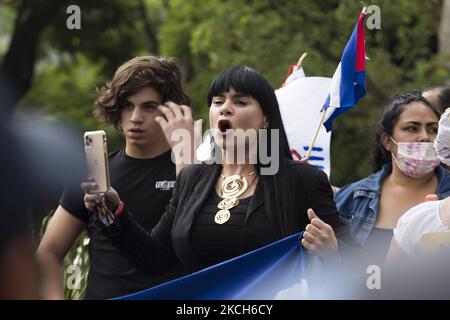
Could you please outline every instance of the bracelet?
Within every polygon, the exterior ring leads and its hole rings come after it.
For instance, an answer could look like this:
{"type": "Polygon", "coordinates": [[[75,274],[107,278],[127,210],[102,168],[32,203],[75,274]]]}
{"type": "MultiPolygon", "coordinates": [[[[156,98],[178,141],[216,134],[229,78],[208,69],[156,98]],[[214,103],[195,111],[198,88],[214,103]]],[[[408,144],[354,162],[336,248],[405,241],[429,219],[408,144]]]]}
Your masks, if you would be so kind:
{"type": "Polygon", "coordinates": [[[121,200],[120,202],[114,213],[114,216],[117,217],[123,212],[124,208],[125,207],[123,202],[121,200]]]}

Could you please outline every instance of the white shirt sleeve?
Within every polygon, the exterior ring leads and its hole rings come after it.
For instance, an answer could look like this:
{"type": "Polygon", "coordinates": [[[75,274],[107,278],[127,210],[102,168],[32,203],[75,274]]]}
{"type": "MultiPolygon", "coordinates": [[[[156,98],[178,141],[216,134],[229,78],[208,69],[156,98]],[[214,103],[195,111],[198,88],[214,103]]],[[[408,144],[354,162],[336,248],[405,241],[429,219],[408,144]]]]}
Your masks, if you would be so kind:
{"type": "Polygon", "coordinates": [[[419,252],[419,242],[423,235],[426,233],[442,231],[447,231],[448,229],[442,222],[440,216],[439,209],[441,201],[427,201],[429,202],[424,202],[410,209],[404,214],[400,218],[394,231],[394,237],[400,248],[407,254],[411,256],[416,256],[419,252]]]}

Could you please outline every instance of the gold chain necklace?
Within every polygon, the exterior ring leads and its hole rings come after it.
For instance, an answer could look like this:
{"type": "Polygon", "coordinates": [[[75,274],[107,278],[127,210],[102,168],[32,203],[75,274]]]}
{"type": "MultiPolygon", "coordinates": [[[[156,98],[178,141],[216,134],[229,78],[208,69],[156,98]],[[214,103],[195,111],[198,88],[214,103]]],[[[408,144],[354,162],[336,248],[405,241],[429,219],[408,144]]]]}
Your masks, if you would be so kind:
{"type": "MultiPolygon", "coordinates": [[[[215,223],[220,224],[224,224],[229,220],[231,215],[229,210],[235,207],[240,203],[238,197],[246,192],[249,186],[247,181],[245,177],[240,175],[233,175],[229,177],[225,178],[225,176],[221,175],[224,180],[222,184],[221,191],[223,199],[217,206],[219,210],[215,215],[214,219],[215,223]]],[[[253,174],[257,171],[254,171],[247,175],[249,176],[253,174]]],[[[252,180],[252,184],[256,178],[252,180]]]]}

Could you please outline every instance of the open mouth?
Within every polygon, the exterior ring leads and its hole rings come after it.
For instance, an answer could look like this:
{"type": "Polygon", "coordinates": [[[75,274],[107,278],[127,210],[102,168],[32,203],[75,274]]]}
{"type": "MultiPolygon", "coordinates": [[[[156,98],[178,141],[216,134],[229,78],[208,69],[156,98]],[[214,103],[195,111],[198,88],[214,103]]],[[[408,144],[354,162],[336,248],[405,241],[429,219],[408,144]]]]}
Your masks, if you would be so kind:
{"type": "Polygon", "coordinates": [[[130,132],[135,133],[143,133],[144,131],[144,130],[137,128],[136,128],[129,129],[130,132]]]}
{"type": "Polygon", "coordinates": [[[234,129],[233,128],[230,121],[228,120],[219,120],[218,125],[218,129],[219,129],[221,133],[226,133],[227,129],[228,130],[234,129]]]}

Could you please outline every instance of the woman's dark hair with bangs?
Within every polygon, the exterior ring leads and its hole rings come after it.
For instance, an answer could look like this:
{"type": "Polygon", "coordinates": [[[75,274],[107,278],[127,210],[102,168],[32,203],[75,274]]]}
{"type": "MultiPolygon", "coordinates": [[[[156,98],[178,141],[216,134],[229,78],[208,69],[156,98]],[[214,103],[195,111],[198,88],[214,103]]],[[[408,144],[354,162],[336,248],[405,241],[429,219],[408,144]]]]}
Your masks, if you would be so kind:
{"type": "Polygon", "coordinates": [[[374,172],[378,171],[387,163],[391,163],[391,153],[385,149],[381,142],[381,135],[384,133],[390,136],[392,136],[394,128],[398,121],[400,116],[410,103],[417,102],[421,103],[430,108],[439,120],[441,114],[440,110],[431,105],[429,101],[424,98],[419,90],[413,90],[396,94],[389,102],[386,107],[379,123],[377,127],[375,139],[375,145],[373,155],[373,166],[374,172]]]}
{"type": "MultiPolygon", "coordinates": [[[[211,106],[213,97],[228,91],[232,88],[237,92],[248,95],[258,101],[264,114],[267,118],[268,124],[268,144],[267,149],[270,153],[272,149],[272,143],[270,139],[271,134],[270,130],[275,129],[279,130],[279,158],[280,162],[278,172],[273,175],[261,175],[260,178],[262,183],[265,188],[273,190],[275,198],[270,204],[272,221],[277,223],[281,234],[285,237],[284,230],[287,230],[284,222],[286,217],[292,209],[288,201],[281,201],[281,199],[289,199],[290,190],[286,184],[286,162],[293,159],[289,147],[288,142],[283,123],[278,102],[274,90],[267,80],[256,70],[247,66],[240,67],[236,66],[227,69],[222,72],[214,79],[209,88],[207,98],[208,105],[211,106]]],[[[258,151],[258,162],[256,165],[258,169],[264,166],[260,161],[258,151]]]]}

